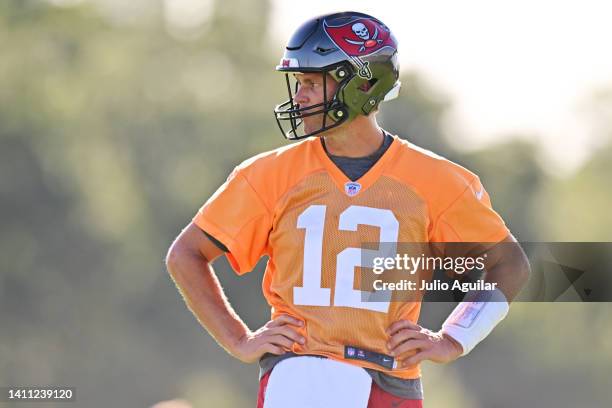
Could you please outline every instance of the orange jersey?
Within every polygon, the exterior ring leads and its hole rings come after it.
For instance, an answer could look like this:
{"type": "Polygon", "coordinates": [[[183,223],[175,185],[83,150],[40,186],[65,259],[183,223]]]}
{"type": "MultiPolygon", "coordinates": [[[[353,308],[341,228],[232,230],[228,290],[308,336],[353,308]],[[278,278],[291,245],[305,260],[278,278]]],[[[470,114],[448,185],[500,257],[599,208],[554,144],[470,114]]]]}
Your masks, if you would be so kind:
{"type": "Polygon", "coordinates": [[[477,176],[462,167],[394,136],[392,144],[371,169],[353,184],[327,155],[319,138],[310,138],[298,143],[256,156],[239,165],[221,187],[202,207],[194,218],[194,223],[223,243],[228,249],[227,257],[239,275],[251,271],[263,254],[269,256],[262,286],[274,318],[281,314],[289,314],[306,322],[301,332],[307,340],[305,345],[294,344],[292,351],[297,354],[315,354],[378,370],[400,378],[419,378],[421,373],[418,366],[390,370],[365,361],[344,358],[345,346],[349,345],[387,354],[385,329],[400,318],[418,322],[421,302],[365,302],[359,289],[357,271],[362,261],[362,243],[393,242],[499,242],[510,233],[494,209],[477,176]]]}

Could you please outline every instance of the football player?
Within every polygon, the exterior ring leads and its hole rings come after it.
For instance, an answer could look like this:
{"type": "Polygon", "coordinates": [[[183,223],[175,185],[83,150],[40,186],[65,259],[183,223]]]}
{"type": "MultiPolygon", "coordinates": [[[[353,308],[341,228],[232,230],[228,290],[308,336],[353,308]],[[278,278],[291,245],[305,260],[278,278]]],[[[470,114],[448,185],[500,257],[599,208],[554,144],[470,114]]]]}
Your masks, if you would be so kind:
{"type": "Polygon", "coordinates": [[[529,268],[526,257],[497,213],[477,176],[460,166],[384,131],[377,123],[376,114],[381,103],[397,97],[400,88],[396,39],[387,26],[372,16],[355,12],[344,12],[316,17],[304,23],[292,36],[276,69],[284,74],[290,98],[275,108],[275,118],[284,136],[299,142],[254,157],[237,166],[217,192],[204,204],[168,250],[167,267],[192,312],[223,348],[243,362],[259,362],[261,369],[258,407],[421,407],[423,396],[419,363],[424,360],[446,363],[466,354],[506,316],[510,303],[527,279],[529,268]],[[462,242],[487,243],[486,280],[497,283],[496,291],[469,293],[437,332],[418,326],[421,301],[392,301],[388,298],[368,299],[368,290],[359,290],[357,269],[370,267],[371,256],[393,256],[400,242],[462,242]],[[238,274],[249,273],[264,254],[269,258],[261,287],[271,310],[271,320],[256,331],[249,329],[231,307],[210,264],[223,253],[238,274]],[[382,243],[378,249],[361,249],[363,242],[382,243]]]}

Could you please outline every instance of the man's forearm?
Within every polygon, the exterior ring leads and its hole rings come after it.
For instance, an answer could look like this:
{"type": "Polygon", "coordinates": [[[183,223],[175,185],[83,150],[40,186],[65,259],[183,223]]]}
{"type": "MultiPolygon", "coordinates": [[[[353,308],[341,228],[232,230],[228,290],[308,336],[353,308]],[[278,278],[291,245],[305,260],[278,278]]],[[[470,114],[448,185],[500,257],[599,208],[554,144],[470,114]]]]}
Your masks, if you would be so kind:
{"type": "Polygon", "coordinates": [[[220,283],[208,261],[202,256],[198,254],[178,251],[171,251],[167,260],[168,271],[182,295],[188,307],[198,320],[223,348],[233,355],[236,343],[249,332],[248,328],[233,309],[226,298],[220,283]]]}
{"type": "Polygon", "coordinates": [[[530,269],[528,261],[521,249],[517,247],[512,249],[511,254],[489,269],[486,273],[485,280],[488,282],[497,283],[497,288],[501,290],[509,303],[517,296],[529,278],[530,269]]]}

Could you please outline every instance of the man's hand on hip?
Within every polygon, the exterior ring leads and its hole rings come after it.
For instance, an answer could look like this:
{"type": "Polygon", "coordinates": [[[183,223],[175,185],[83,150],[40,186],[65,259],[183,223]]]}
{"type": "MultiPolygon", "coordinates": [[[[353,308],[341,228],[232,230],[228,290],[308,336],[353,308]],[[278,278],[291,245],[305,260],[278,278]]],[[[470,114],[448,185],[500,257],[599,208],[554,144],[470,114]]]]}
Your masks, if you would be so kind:
{"type": "Polygon", "coordinates": [[[391,355],[401,361],[401,367],[408,367],[419,363],[424,360],[429,360],[439,363],[448,363],[458,358],[463,352],[461,345],[449,336],[445,334],[433,332],[414,323],[407,320],[401,320],[393,323],[386,331],[390,337],[387,345],[391,355]]]}
{"type": "Polygon", "coordinates": [[[275,319],[271,320],[259,329],[242,337],[232,351],[233,356],[246,363],[250,363],[258,361],[261,356],[266,353],[281,355],[291,350],[294,343],[304,344],[305,340],[303,336],[296,331],[294,327],[302,327],[304,323],[297,319],[287,315],[281,315],[275,319]]]}

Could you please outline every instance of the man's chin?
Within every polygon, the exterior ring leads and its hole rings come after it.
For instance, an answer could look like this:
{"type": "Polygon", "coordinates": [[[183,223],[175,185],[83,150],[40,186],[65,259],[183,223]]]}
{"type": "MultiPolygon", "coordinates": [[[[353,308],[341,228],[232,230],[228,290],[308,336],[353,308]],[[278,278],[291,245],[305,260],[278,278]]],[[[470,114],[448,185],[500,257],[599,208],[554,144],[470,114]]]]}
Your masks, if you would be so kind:
{"type": "Polygon", "coordinates": [[[304,122],[303,127],[304,133],[307,134],[320,130],[321,126],[321,123],[318,123],[317,125],[304,122]]]}
{"type": "MultiPolygon", "coordinates": [[[[322,119],[316,120],[318,119],[310,118],[312,119],[308,121],[304,120],[303,125],[304,132],[307,134],[318,131],[323,128],[323,123],[322,119]]],[[[329,126],[331,123],[331,121],[327,121],[326,126],[329,126]]]]}

